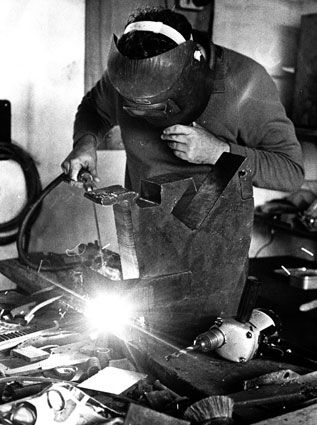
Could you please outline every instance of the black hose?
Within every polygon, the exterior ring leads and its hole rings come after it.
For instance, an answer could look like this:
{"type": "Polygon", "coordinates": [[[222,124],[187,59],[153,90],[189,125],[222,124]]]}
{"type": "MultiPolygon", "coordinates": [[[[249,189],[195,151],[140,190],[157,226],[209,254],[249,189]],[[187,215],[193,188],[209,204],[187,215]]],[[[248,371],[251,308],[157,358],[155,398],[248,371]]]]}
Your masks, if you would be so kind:
{"type": "MultiPolygon", "coordinates": [[[[27,251],[25,247],[25,236],[29,228],[29,224],[37,210],[40,206],[45,197],[63,181],[68,181],[69,178],[63,173],[56,178],[47,186],[43,190],[33,204],[28,206],[28,211],[25,216],[20,226],[17,238],[17,245],[18,255],[20,262],[33,269],[44,271],[49,271],[66,270],[71,268],[79,264],[77,263],[62,264],[57,266],[47,265],[41,259],[39,264],[34,263],[29,257],[27,251]]],[[[52,260],[60,259],[59,255],[51,253],[52,260]]]]}
{"type": "Polygon", "coordinates": [[[4,236],[0,236],[0,245],[6,245],[15,241],[17,237],[19,227],[28,210],[29,206],[28,205],[33,202],[38,196],[42,189],[39,174],[36,166],[31,156],[20,147],[10,142],[0,142],[0,160],[12,160],[16,162],[21,166],[25,179],[27,191],[27,203],[17,215],[12,219],[6,222],[0,224],[0,233],[11,233],[4,236]]]}

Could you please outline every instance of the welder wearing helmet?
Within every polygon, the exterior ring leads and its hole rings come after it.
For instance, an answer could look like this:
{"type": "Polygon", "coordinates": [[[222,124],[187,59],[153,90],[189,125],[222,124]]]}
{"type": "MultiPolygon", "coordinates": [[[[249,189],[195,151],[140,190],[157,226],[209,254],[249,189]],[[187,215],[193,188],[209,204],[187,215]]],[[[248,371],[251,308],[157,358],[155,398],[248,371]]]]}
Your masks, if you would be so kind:
{"type": "Polygon", "coordinates": [[[183,15],[167,9],[145,8],[130,16],[123,34],[118,38],[114,36],[108,59],[107,69],[92,90],[86,94],[78,108],[74,126],[74,147],[62,165],[63,170],[75,181],[81,167],[88,167],[97,182],[96,151],[110,129],[116,125],[120,126],[127,159],[125,187],[139,192],[140,180],[167,173],[177,173],[193,177],[198,188],[224,151],[247,157],[247,162],[255,186],[284,191],[295,191],[301,186],[304,176],[301,147],[296,137],[293,125],[286,115],[274,83],[263,67],[251,59],[210,42],[198,42],[187,19],[183,15]]]}

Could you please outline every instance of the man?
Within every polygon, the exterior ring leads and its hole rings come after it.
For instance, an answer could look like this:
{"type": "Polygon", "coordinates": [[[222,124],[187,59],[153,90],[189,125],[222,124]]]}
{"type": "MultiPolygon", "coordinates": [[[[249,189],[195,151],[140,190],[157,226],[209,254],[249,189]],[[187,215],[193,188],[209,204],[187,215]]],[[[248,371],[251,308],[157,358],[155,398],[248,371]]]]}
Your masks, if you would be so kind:
{"type": "Polygon", "coordinates": [[[202,45],[197,43],[190,24],[184,16],[170,10],[154,8],[141,10],[130,17],[123,35],[118,39],[114,38],[109,56],[107,70],[95,86],[83,99],[78,109],[74,126],[74,148],[62,164],[63,170],[75,181],[81,167],[87,167],[98,182],[96,149],[110,129],[119,124],[127,156],[126,179],[125,186],[138,192],[141,179],[168,173],[180,173],[194,178],[196,185],[200,185],[224,151],[246,156],[254,186],[283,191],[295,191],[301,186],[304,172],[300,145],[296,138],[293,125],[286,116],[273,82],[263,67],[247,57],[209,42],[202,45]]]}

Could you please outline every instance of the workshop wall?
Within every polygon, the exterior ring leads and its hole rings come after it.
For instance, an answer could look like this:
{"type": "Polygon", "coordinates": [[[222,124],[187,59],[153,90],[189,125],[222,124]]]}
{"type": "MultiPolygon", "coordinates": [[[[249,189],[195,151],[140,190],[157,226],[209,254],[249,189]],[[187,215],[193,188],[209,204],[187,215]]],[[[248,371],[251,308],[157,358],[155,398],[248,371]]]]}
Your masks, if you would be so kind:
{"type": "Polygon", "coordinates": [[[296,64],[297,48],[302,7],[302,2],[297,2],[281,0],[268,0],[264,2],[257,0],[238,0],[234,2],[229,0],[215,0],[215,14],[213,32],[213,38],[214,42],[237,51],[250,57],[262,64],[273,78],[279,90],[283,103],[290,115],[292,104],[294,77],[294,69],[296,64]]]}
{"type": "MultiPolygon", "coordinates": [[[[12,107],[12,142],[24,148],[33,158],[37,165],[43,188],[61,173],[60,163],[71,150],[73,118],[84,91],[84,74],[85,0],[58,0],[58,8],[56,0],[0,0],[0,55],[2,62],[0,70],[0,98],[10,100],[12,107]]],[[[62,252],[78,243],[93,241],[97,238],[94,224],[92,206],[89,201],[83,198],[83,191],[63,184],[46,199],[40,216],[32,231],[31,250],[62,252]]],[[[25,200],[24,189],[25,183],[21,171],[14,161],[1,161],[1,181],[11,181],[10,186],[5,185],[0,194],[2,217],[6,206],[7,219],[15,216],[25,200]],[[12,205],[8,204],[7,199],[11,199],[12,205]]],[[[117,176],[123,175],[124,153],[109,152],[108,166],[101,176],[104,185],[118,182],[117,176]]],[[[16,244],[0,246],[0,259],[17,257],[16,244]]],[[[0,275],[0,289],[11,286],[7,279],[0,275]]],[[[101,213],[105,222],[112,217],[109,210],[101,213]]],[[[109,240],[103,228],[105,244],[109,240]]]]}

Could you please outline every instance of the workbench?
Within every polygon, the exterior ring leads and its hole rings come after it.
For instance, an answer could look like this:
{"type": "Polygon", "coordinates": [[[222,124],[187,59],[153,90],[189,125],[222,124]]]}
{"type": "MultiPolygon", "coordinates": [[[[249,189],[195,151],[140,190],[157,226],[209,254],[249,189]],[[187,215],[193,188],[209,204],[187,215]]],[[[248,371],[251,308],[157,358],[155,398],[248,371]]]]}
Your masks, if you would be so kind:
{"type": "MultiPolygon", "coordinates": [[[[291,370],[300,374],[307,374],[310,370],[304,367],[270,359],[256,358],[244,364],[229,362],[212,353],[206,353],[196,352],[189,355],[184,355],[167,361],[165,357],[177,348],[184,348],[179,345],[180,335],[175,335],[174,341],[170,334],[167,339],[162,335],[149,335],[132,330],[121,348],[137,366],[138,370],[149,374],[155,377],[178,394],[188,397],[193,401],[212,395],[227,394],[239,394],[243,389],[243,382],[265,374],[283,370],[291,370]]],[[[300,290],[289,287],[287,281],[273,272],[283,264],[285,267],[310,266],[308,261],[286,257],[252,259],[250,263],[249,274],[258,277],[262,283],[257,306],[272,309],[280,315],[283,325],[283,336],[289,338],[292,342],[304,344],[309,348],[316,349],[316,342],[312,336],[312,331],[315,326],[316,314],[314,310],[304,317],[298,312],[298,305],[314,297],[314,293],[300,290]]],[[[56,282],[69,282],[74,279],[74,274],[69,271],[49,272],[39,273],[20,264],[17,259],[0,261],[0,272],[17,284],[19,290],[26,294],[30,294],[46,287],[50,279],[56,282]]],[[[252,410],[252,422],[255,418],[262,419],[264,413],[252,410]]],[[[243,417],[247,420],[247,416],[244,409],[243,417]]],[[[58,288],[54,288],[54,293],[58,293],[58,288]]]]}
{"type": "Polygon", "coordinates": [[[254,258],[250,260],[249,274],[258,277],[261,283],[257,306],[273,310],[279,315],[281,321],[283,337],[292,342],[300,345],[312,350],[317,350],[316,326],[317,322],[317,309],[312,309],[303,313],[299,310],[300,306],[317,298],[317,290],[306,290],[294,287],[290,285],[289,277],[286,272],[282,273],[276,273],[276,271],[283,272],[282,266],[287,269],[305,267],[308,269],[317,269],[316,262],[301,258],[286,256],[277,256],[275,257],[268,257],[254,258]]]}

